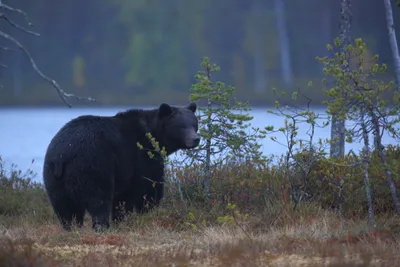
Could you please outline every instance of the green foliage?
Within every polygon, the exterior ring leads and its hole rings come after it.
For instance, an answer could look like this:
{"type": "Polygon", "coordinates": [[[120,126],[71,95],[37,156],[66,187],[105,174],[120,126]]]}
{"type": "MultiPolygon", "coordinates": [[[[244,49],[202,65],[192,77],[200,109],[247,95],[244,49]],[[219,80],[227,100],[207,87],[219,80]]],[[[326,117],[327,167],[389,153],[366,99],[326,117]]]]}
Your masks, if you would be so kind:
{"type": "Polygon", "coordinates": [[[258,129],[250,127],[250,121],[254,118],[245,112],[251,111],[247,103],[239,102],[233,95],[235,92],[235,88],[227,85],[220,81],[213,81],[213,75],[221,69],[215,64],[211,63],[209,59],[205,57],[201,65],[204,70],[199,72],[195,75],[196,83],[192,85],[191,90],[190,100],[205,103],[204,106],[199,106],[199,133],[202,139],[201,144],[196,148],[184,152],[192,161],[196,161],[207,164],[207,159],[211,159],[214,162],[210,165],[219,165],[227,162],[231,160],[238,160],[246,158],[255,162],[262,162],[263,158],[260,151],[260,146],[256,140],[265,136],[258,129]],[[251,133],[247,132],[250,128],[253,132],[251,133]]]}
{"type": "Polygon", "coordinates": [[[184,33],[190,34],[189,29],[185,23],[177,23],[175,14],[177,6],[183,10],[182,15],[192,25],[190,18],[187,13],[187,8],[195,6],[174,0],[168,5],[163,5],[161,1],[131,1],[121,0],[119,1],[109,1],[111,5],[117,7],[118,13],[117,17],[120,22],[125,25],[132,25],[125,30],[128,37],[126,49],[124,51],[123,64],[126,69],[125,76],[125,85],[134,87],[147,92],[156,89],[163,90],[167,88],[174,90],[176,85],[182,83],[188,84],[188,80],[189,74],[185,68],[186,62],[184,51],[187,37],[184,33]]]}
{"type": "MultiPolygon", "coordinates": [[[[290,165],[288,170],[284,159],[267,167],[261,167],[248,162],[219,166],[215,167],[211,175],[209,199],[205,202],[198,192],[202,190],[202,174],[197,171],[197,165],[174,169],[173,174],[169,171],[167,176],[177,176],[181,182],[179,188],[170,183],[161,209],[174,213],[170,217],[177,218],[173,225],[179,225],[181,219],[186,227],[199,231],[205,225],[223,224],[256,227],[258,222],[254,220],[254,216],[260,216],[260,220],[267,224],[273,222],[273,218],[285,210],[292,212],[294,206],[296,215],[290,216],[300,216],[303,208],[308,206],[308,216],[312,214],[312,207],[335,211],[342,204],[342,216],[346,218],[363,218],[367,215],[368,207],[363,174],[363,165],[357,164],[363,160],[363,155],[348,155],[342,160],[337,160],[334,164],[330,158],[315,154],[312,159],[307,150],[294,153],[293,158],[303,162],[309,162],[308,175],[304,176],[304,166],[297,164],[290,165]],[[181,189],[183,198],[179,197],[181,189]]],[[[395,207],[385,177],[384,169],[377,154],[373,153],[370,157],[369,173],[372,178],[370,184],[374,197],[374,211],[377,216],[395,214],[395,207]]],[[[396,184],[400,184],[400,146],[388,146],[385,150],[385,154],[391,167],[396,184]]]]}
{"type": "MultiPolygon", "coordinates": [[[[331,99],[323,103],[327,105],[327,115],[338,114],[340,119],[353,121],[353,127],[346,131],[348,142],[364,140],[364,148],[359,157],[347,156],[343,161],[326,158],[323,145],[331,140],[314,140],[314,129],[319,126],[317,120],[319,116],[310,110],[308,105],[306,108],[281,107],[280,102],[276,99],[275,110],[270,113],[284,117],[284,126],[276,130],[271,126],[267,126],[265,130],[270,133],[275,133],[279,132],[285,134],[287,151],[280,161],[282,167],[282,178],[287,182],[291,197],[295,205],[304,199],[319,198],[318,202],[325,207],[335,207],[341,217],[348,206],[344,198],[348,197],[347,193],[355,188],[361,189],[360,194],[366,192],[367,201],[361,205],[364,209],[369,208],[370,223],[374,224],[373,213],[377,209],[373,207],[372,194],[378,183],[374,171],[377,166],[381,167],[381,173],[386,179],[379,186],[380,193],[384,191],[392,195],[393,199],[385,205],[399,202],[397,197],[395,180],[392,167],[381,152],[384,148],[381,141],[381,136],[384,131],[388,132],[394,137],[399,138],[398,131],[395,127],[400,120],[399,113],[399,97],[397,92],[392,92],[392,82],[386,83],[375,78],[386,71],[386,64],[377,64],[378,56],[369,56],[366,44],[360,39],[355,39],[355,44],[342,48],[338,37],[333,45],[327,44],[328,50],[339,49],[332,57],[317,58],[324,66],[323,70],[326,76],[332,80],[323,79],[323,84],[329,88],[325,92],[331,99]],[[301,122],[310,125],[307,141],[298,138],[298,126],[301,122]],[[371,160],[368,135],[372,132],[374,136],[374,145],[377,152],[371,160]],[[389,96],[393,97],[391,104],[386,100],[389,96]],[[319,192],[325,192],[325,196],[320,199],[319,192]],[[328,202],[321,203],[320,200],[329,198],[328,202]],[[360,175],[352,173],[356,170],[360,175]]],[[[294,92],[291,99],[296,100],[299,96],[298,92],[294,92]]],[[[325,127],[329,124],[327,118],[321,127],[325,127]]],[[[272,135],[271,140],[277,142],[277,138],[272,135]]],[[[282,92],[280,97],[287,97],[286,93],[282,92]]],[[[276,89],[272,91],[276,96],[276,89]]]]}
{"type": "MultiPolygon", "coordinates": [[[[348,213],[358,214],[361,216],[366,215],[368,206],[367,199],[365,195],[365,186],[363,169],[363,165],[359,164],[363,159],[364,155],[356,156],[346,156],[343,161],[339,161],[333,164],[331,159],[322,158],[314,163],[309,177],[313,177],[310,184],[307,185],[310,191],[309,193],[316,196],[317,194],[323,208],[332,205],[338,206],[339,202],[338,196],[339,188],[338,181],[343,180],[343,198],[344,212],[348,213]],[[324,195],[320,194],[322,191],[324,195]]],[[[374,197],[374,213],[381,214],[389,211],[395,213],[395,208],[388,185],[386,180],[384,168],[377,153],[373,153],[368,159],[370,163],[368,169],[369,174],[371,178],[370,184],[374,197]]],[[[399,146],[393,146],[389,145],[385,151],[385,155],[390,163],[396,185],[400,182],[400,177],[398,172],[399,146]]]]}
{"type": "Polygon", "coordinates": [[[245,214],[241,214],[239,210],[237,210],[237,206],[235,204],[229,203],[228,204],[226,208],[229,211],[231,211],[231,214],[226,215],[218,217],[217,219],[218,223],[222,224],[226,224],[230,225],[235,224],[241,224],[248,220],[249,215],[247,213],[245,214]]]}
{"type": "MultiPolygon", "coordinates": [[[[362,140],[364,144],[363,153],[364,158],[359,161],[363,162],[364,170],[364,179],[366,194],[369,199],[369,209],[370,223],[374,225],[373,218],[372,193],[370,184],[375,183],[376,177],[371,175],[371,163],[369,160],[370,149],[369,134],[372,133],[374,138],[373,143],[381,164],[384,170],[387,186],[390,190],[393,200],[397,207],[397,211],[400,215],[400,205],[397,193],[396,183],[391,171],[391,167],[383,153],[382,134],[386,132],[398,139],[400,136],[395,126],[400,122],[399,109],[399,96],[397,91],[393,92],[392,89],[393,82],[385,83],[374,78],[386,71],[386,64],[377,64],[378,54],[368,59],[367,56],[367,45],[360,39],[355,39],[355,46],[349,44],[344,51],[336,52],[334,58],[316,58],[325,65],[323,73],[334,78],[335,84],[336,85],[327,90],[327,94],[333,98],[327,104],[328,112],[338,113],[342,119],[349,119],[355,122],[353,126],[350,130],[346,130],[347,142],[358,141],[362,140]],[[385,99],[386,95],[391,95],[393,99],[391,106],[385,99]],[[370,183],[370,177],[374,178],[370,183]]],[[[339,39],[335,39],[335,48],[340,46],[339,39]]],[[[340,187],[345,181],[340,180],[340,187]]],[[[332,45],[327,47],[332,50],[332,45]]]]}
{"type": "Polygon", "coordinates": [[[30,171],[24,174],[21,170],[15,170],[13,166],[11,171],[7,172],[4,167],[4,163],[0,156],[0,218],[4,218],[12,216],[26,216],[34,219],[37,221],[45,220],[51,218],[52,211],[47,198],[45,190],[42,184],[38,183],[32,181],[33,173],[30,171]]]}
{"type": "Polygon", "coordinates": [[[198,229],[198,228],[195,223],[196,222],[196,218],[194,214],[191,212],[189,212],[187,216],[187,220],[183,223],[186,225],[190,227],[191,229],[192,230],[197,231],[198,229]]]}
{"type": "MultiPolygon", "coordinates": [[[[154,158],[154,152],[158,153],[159,154],[165,159],[167,159],[167,152],[165,148],[165,147],[160,148],[159,143],[154,137],[152,137],[151,133],[146,133],[146,137],[149,141],[152,147],[152,149],[148,150],[147,153],[150,158],[154,158]]],[[[137,146],[140,150],[144,150],[145,149],[141,143],[137,142],[137,146]]]]}
{"type": "MultiPolygon", "coordinates": [[[[310,151],[314,149],[314,134],[316,128],[324,128],[328,126],[327,118],[320,114],[315,113],[309,105],[303,108],[299,108],[290,106],[289,105],[281,106],[280,101],[276,99],[275,104],[275,110],[267,110],[268,113],[278,116],[282,116],[284,119],[284,126],[277,129],[273,126],[266,126],[265,130],[268,134],[277,133],[282,133],[286,137],[287,143],[282,145],[287,147],[287,152],[291,157],[295,150],[300,150],[307,149],[310,151]],[[308,139],[298,139],[298,134],[299,124],[304,124],[309,125],[309,129],[307,131],[308,139]],[[293,148],[297,145],[299,145],[298,149],[293,148]]],[[[292,100],[297,100],[300,92],[293,92],[291,96],[292,100]]],[[[324,140],[320,139],[317,142],[320,149],[323,145],[324,140]]],[[[279,98],[283,98],[287,97],[287,93],[282,92],[279,98]]],[[[271,136],[270,139],[275,142],[277,142],[276,136],[271,136]]],[[[272,92],[276,97],[277,93],[275,87],[272,92]]],[[[308,86],[312,86],[311,81],[308,86]]],[[[302,93],[301,96],[306,97],[302,93]]],[[[319,153],[323,153],[322,149],[319,153]]]]}
{"type": "MultiPolygon", "coordinates": [[[[273,126],[267,126],[265,129],[267,133],[271,135],[270,139],[286,148],[286,152],[282,157],[278,158],[278,163],[281,167],[280,172],[282,179],[286,182],[291,194],[292,200],[296,204],[308,193],[299,191],[298,188],[304,186],[297,181],[302,180],[304,184],[311,178],[310,174],[312,167],[316,160],[323,158],[326,154],[324,146],[327,142],[321,138],[315,141],[315,132],[317,128],[323,128],[327,127],[328,123],[325,116],[316,113],[311,109],[309,105],[303,108],[288,106],[281,106],[280,101],[276,99],[275,106],[275,110],[268,110],[268,113],[283,117],[284,121],[284,125],[276,130],[273,126]],[[301,124],[304,127],[309,127],[306,131],[307,137],[303,139],[298,136],[298,131],[301,124]],[[286,143],[280,143],[274,134],[278,133],[284,135],[286,143]]],[[[305,97],[300,91],[292,93],[292,98],[297,100],[299,96],[305,97]]],[[[286,93],[282,92],[278,98],[288,97],[286,93]]],[[[274,95],[277,95],[276,89],[273,90],[274,95]]],[[[309,82],[309,88],[313,84],[309,82]]],[[[312,101],[308,99],[310,103],[312,101]]]]}
{"type": "MultiPolygon", "coordinates": [[[[327,106],[329,113],[338,113],[342,119],[348,119],[353,120],[358,118],[360,110],[369,111],[375,109],[384,113],[389,103],[384,98],[385,94],[391,91],[393,82],[386,83],[373,79],[378,75],[386,72],[386,64],[378,64],[378,54],[368,59],[366,43],[359,39],[355,39],[355,45],[349,45],[345,48],[345,52],[335,52],[334,58],[325,57],[321,58],[317,56],[317,60],[324,65],[323,71],[327,77],[332,77],[335,85],[331,86],[327,79],[323,79],[323,83],[329,88],[325,92],[333,100],[324,102],[327,106]],[[349,66],[345,69],[343,66],[349,66]]],[[[391,116],[398,113],[396,109],[391,109],[387,115],[391,116]]],[[[393,103],[398,104],[398,94],[394,93],[393,103]]],[[[334,47],[340,47],[340,40],[337,38],[334,43],[334,47]]],[[[332,45],[328,45],[328,50],[333,50],[332,45]]]]}

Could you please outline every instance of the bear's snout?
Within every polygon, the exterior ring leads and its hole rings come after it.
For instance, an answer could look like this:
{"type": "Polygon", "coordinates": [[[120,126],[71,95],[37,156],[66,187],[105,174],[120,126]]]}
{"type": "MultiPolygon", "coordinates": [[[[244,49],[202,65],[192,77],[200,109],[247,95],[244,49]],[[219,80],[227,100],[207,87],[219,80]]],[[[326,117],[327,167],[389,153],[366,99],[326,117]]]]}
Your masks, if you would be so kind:
{"type": "Polygon", "coordinates": [[[189,131],[186,139],[185,142],[186,147],[191,148],[197,147],[200,143],[201,138],[200,137],[195,131],[189,131]]]}

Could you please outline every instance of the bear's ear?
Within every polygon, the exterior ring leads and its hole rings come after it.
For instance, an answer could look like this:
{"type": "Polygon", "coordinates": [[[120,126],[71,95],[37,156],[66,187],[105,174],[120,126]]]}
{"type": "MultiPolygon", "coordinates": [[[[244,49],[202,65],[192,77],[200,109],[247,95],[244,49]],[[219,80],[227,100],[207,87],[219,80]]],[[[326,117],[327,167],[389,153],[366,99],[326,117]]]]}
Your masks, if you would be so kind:
{"type": "Polygon", "coordinates": [[[194,113],[196,112],[197,106],[195,102],[191,102],[187,107],[188,109],[194,113]]]}
{"type": "Polygon", "coordinates": [[[169,115],[172,113],[172,109],[171,106],[165,103],[162,103],[159,107],[158,111],[159,117],[164,117],[169,115]]]}

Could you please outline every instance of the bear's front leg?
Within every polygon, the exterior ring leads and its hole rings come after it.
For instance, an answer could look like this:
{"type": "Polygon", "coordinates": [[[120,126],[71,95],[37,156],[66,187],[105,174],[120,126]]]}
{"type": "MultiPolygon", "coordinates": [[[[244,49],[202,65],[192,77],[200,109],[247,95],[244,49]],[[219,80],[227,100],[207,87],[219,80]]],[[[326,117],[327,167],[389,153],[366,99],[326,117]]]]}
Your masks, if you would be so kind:
{"type": "Polygon", "coordinates": [[[160,201],[164,195],[164,161],[162,156],[158,153],[154,153],[154,157],[149,157],[146,153],[142,153],[141,158],[142,164],[140,165],[140,169],[138,169],[134,178],[135,184],[134,192],[135,200],[135,208],[136,212],[140,213],[144,213],[148,212],[154,208],[154,207],[159,205],[160,201]]]}
{"type": "Polygon", "coordinates": [[[136,205],[136,210],[140,213],[145,213],[150,211],[160,204],[159,203],[163,197],[164,185],[163,183],[156,182],[152,182],[148,181],[150,182],[146,182],[146,188],[145,193],[142,198],[138,201],[138,205],[136,205]]]}

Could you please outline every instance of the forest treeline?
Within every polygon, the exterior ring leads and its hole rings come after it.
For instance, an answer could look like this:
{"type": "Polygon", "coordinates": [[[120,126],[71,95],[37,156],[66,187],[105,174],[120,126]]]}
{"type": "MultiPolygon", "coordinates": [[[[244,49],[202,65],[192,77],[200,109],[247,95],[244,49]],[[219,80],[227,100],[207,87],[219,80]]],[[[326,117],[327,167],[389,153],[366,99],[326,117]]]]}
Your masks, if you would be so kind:
{"type": "MultiPolygon", "coordinates": [[[[274,100],[271,88],[275,87],[289,92],[300,89],[317,103],[325,97],[322,91],[323,66],[314,57],[328,55],[327,44],[333,42],[339,31],[340,2],[332,0],[310,0],[296,1],[260,0],[168,1],[152,0],[144,1],[112,0],[53,1],[47,0],[27,1],[17,0],[12,2],[12,6],[24,10],[33,24],[32,30],[40,33],[40,37],[29,35],[12,27],[3,20],[1,27],[3,31],[13,35],[30,51],[38,66],[45,74],[58,82],[65,91],[96,98],[99,104],[108,105],[133,104],[154,105],[162,101],[179,103],[188,101],[189,89],[199,68],[203,56],[209,56],[222,68],[217,78],[236,87],[238,99],[247,100],[253,105],[273,104],[274,100]],[[315,84],[312,88],[306,87],[310,80],[315,84]]],[[[9,67],[0,69],[0,105],[41,105],[45,104],[62,105],[55,90],[35,73],[26,57],[18,51],[0,51],[0,61],[9,67]]],[[[362,38],[367,44],[371,54],[379,54],[381,61],[387,63],[389,68],[388,75],[392,75],[392,62],[383,3],[379,1],[353,1],[353,25],[352,34],[354,38],[362,38]]],[[[21,25],[26,25],[24,17],[9,13],[10,18],[21,25]]],[[[400,29],[399,17],[400,8],[394,8],[395,27],[400,29]]],[[[1,39],[0,46],[10,46],[10,42],[1,39]]]]}

